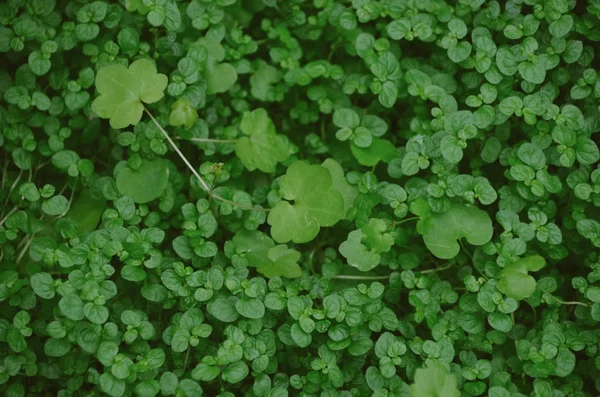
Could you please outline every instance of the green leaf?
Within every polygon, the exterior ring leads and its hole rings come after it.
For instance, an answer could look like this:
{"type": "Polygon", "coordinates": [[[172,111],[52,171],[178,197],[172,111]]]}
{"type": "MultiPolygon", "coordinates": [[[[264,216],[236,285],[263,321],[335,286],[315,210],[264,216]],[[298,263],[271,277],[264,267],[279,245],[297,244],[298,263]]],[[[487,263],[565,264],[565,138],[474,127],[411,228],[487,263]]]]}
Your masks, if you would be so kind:
{"type": "Polygon", "coordinates": [[[151,104],[161,100],[169,79],[166,75],[158,73],[155,65],[148,59],[135,60],[128,68],[120,64],[105,66],[98,71],[95,81],[96,88],[100,94],[92,104],[92,110],[101,118],[110,119],[111,128],[119,129],[138,124],[141,119],[144,108],[143,103],[151,104]]]}
{"type": "Polygon", "coordinates": [[[228,365],[223,371],[222,375],[222,379],[226,382],[233,384],[240,382],[246,378],[249,373],[249,369],[246,363],[242,361],[238,361],[228,365]]]}
{"type": "Polygon", "coordinates": [[[316,237],[321,227],[332,226],[344,217],[344,202],[340,193],[333,188],[332,178],[328,169],[320,165],[311,165],[297,160],[288,169],[285,176],[281,177],[280,186],[280,192],[283,199],[294,200],[294,204],[281,200],[270,212],[267,220],[271,227],[271,235],[276,242],[283,243],[290,241],[297,243],[304,243],[310,241],[316,237]]]}
{"type": "Polygon", "coordinates": [[[31,276],[30,283],[32,288],[37,295],[44,299],[52,299],[55,295],[55,288],[53,284],[53,280],[50,274],[42,272],[35,274],[31,276]]]}
{"type": "Polygon", "coordinates": [[[109,373],[103,373],[99,379],[99,383],[102,391],[112,397],[120,397],[125,393],[126,383],[123,379],[118,379],[109,373]]]}
{"type": "Polygon", "coordinates": [[[256,298],[254,299],[238,299],[235,304],[236,310],[243,316],[247,318],[254,319],[258,319],[263,317],[265,313],[265,308],[263,302],[256,298]]]}
{"type": "Polygon", "coordinates": [[[374,137],[370,146],[366,148],[361,148],[351,143],[351,151],[354,156],[361,165],[371,167],[377,165],[380,161],[387,163],[400,156],[399,155],[397,148],[389,141],[374,137]]]}
{"type": "Polygon", "coordinates": [[[61,357],[66,355],[71,349],[71,344],[67,339],[62,339],[50,338],[45,342],[44,347],[44,353],[50,357],[61,357]]]}
{"type": "Polygon", "coordinates": [[[58,216],[67,213],[69,208],[69,202],[66,197],[61,195],[57,195],[50,198],[51,199],[45,200],[42,204],[42,209],[45,214],[52,216],[58,216]]]}
{"type": "Polygon", "coordinates": [[[213,316],[217,319],[223,322],[228,323],[234,322],[239,316],[235,303],[232,300],[225,297],[218,297],[213,301],[209,302],[207,306],[207,311],[213,316]]]}
{"type": "Polygon", "coordinates": [[[301,276],[302,270],[298,263],[301,256],[300,252],[293,249],[288,248],[287,245],[278,245],[269,249],[267,256],[270,262],[265,263],[257,268],[258,272],[269,278],[277,277],[277,276],[289,278],[296,278],[301,276]]]}
{"type": "Polygon", "coordinates": [[[453,375],[448,373],[442,365],[436,361],[429,361],[426,368],[417,369],[415,375],[415,383],[410,386],[410,397],[436,397],[440,396],[449,397],[459,397],[462,395],[456,386],[456,379],[453,375]]]}
{"type": "Polygon", "coordinates": [[[225,57],[225,50],[219,42],[209,37],[203,37],[194,44],[195,47],[204,47],[208,53],[208,59],[205,66],[204,75],[207,81],[209,94],[222,93],[230,89],[237,80],[237,73],[234,67],[228,63],[221,63],[225,57]]]}
{"type": "Polygon", "coordinates": [[[455,204],[453,204],[448,211],[440,214],[433,214],[426,216],[425,220],[426,228],[420,232],[428,249],[437,257],[441,259],[449,259],[455,257],[460,251],[459,239],[464,238],[472,245],[483,245],[492,239],[493,231],[492,221],[487,213],[475,207],[455,204]]]}
{"type": "Polygon", "coordinates": [[[171,112],[169,116],[169,124],[176,127],[183,126],[187,129],[190,129],[198,118],[198,115],[196,111],[192,106],[189,100],[185,97],[181,97],[171,105],[171,112]]]}
{"type": "Polygon", "coordinates": [[[327,158],[321,165],[329,170],[332,180],[332,188],[340,193],[344,201],[344,214],[347,214],[349,209],[353,206],[355,200],[358,195],[358,189],[347,181],[342,167],[335,159],[327,158]]]}
{"type": "Polygon", "coordinates": [[[288,158],[290,154],[290,148],[287,138],[281,135],[276,134],[275,126],[264,108],[260,108],[250,112],[244,112],[240,126],[242,133],[246,135],[238,140],[235,147],[236,155],[248,170],[253,171],[257,169],[263,172],[270,173],[275,172],[277,163],[282,162],[288,158]]]}
{"type": "Polygon", "coordinates": [[[499,291],[512,298],[518,301],[529,298],[535,291],[537,284],[536,280],[527,272],[534,272],[543,268],[546,264],[545,259],[537,254],[520,259],[515,262],[508,265],[500,272],[500,276],[497,287],[499,291]]]}
{"type": "Polygon", "coordinates": [[[84,190],[71,207],[67,215],[68,218],[74,221],[77,225],[77,229],[79,233],[88,233],[94,231],[100,222],[102,214],[106,207],[106,203],[103,199],[98,199],[92,196],[89,190],[84,190]]]}
{"type": "Polygon", "coordinates": [[[136,203],[144,204],[160,198],[167,186],[169,177],[169,171],[166,162],[160,159],[155,160],[144,160],[141,164],[139,168],[134,170],[129,167],[124,167],[119,173],[116,178],[116,184],[117,188],[122,195],[130,197],[136,203]]]}
{"type": "Polygon", "coordinates": [[[349,265],[357,268],[362,271],[369,271],[378,265],[381,259],[380,253],[389,251],[394,243],[392,235],[386,232],[388,228],[386,223],[382,220],[378,219],[371,219],[368,224],[357,230],[350,232],[346,241],[341,244],[339,249],[341,254],[347,259],[349,265]]]}
{"type": "Polygon", "coordinates": [[[81,320],[85,317],[83,309],[84,305],[83,301],[76,295],[66,295],[61,298],[58,305],[63,315],[72,320],[77,321],[81,320]]]}

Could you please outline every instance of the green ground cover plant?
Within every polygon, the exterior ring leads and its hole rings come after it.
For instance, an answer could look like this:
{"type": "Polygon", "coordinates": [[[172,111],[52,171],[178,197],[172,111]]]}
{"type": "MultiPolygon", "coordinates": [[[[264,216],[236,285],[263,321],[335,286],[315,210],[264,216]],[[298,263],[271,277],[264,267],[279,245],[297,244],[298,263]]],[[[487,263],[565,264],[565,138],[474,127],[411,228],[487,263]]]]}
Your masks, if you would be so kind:
{"type": "Polygon", "coordinates": [[[600,50],[600,0],[5,0],[0,7],[0,395],[10,397],[40,396],[313,397],[592,397],[600,395],[600,67],[594,51],[600,50]]]}

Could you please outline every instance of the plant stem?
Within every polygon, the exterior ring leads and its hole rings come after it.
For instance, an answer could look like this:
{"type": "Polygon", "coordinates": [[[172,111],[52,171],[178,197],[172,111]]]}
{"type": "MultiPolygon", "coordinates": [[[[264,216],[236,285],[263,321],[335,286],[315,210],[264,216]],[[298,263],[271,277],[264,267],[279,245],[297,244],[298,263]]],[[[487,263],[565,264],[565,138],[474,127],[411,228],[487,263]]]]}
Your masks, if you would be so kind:
{"type": "Polygon", "coordinates": [[[332,279],[353,280],[384,280],[389,279],[390,276],[364,276],[344,275],[338,275],[330,278],[332,279]]]}
{"type": "Polygon", "coordinates": [[[187,139],[179,137],[175,139],[196,142],[219,143],[235,143],[239,141],[236,139],[222,139],[202,138],[191,138],[187,139]]]}
{"type": "Polygon", "coordinates": [[[16,262],[17,264],[21,261],[29,247],[33,241],[35,237],[35,233],[33,234],[32,234],[23,248],[20,252],[17,258],[16,262]]]}
{"type": "Polygon", "coordinates": [[[175,143],[164,129],[160,124],[148,110],[146,107],[144,110],[148,115],[156,126],[167,140],[172,147],[189,169],[192,173],[198,180],[203,188],[209,196],[221,201],[245,210],[251,210],[267,212],[271,210],[268,209],[249,207],[244,206],[222,197],[214,193],[205,181],[199,174],[179,149],[175,143]]]}
{"type": "Polygon", "coordinates": [[[473,256],[463,243],[462,239],[458,239],[458,241],[462,250],[463,250],[470,260],[472,267],[486,280],[490,279],[482,272],[482,271],[475,266],[473,256]]]}
{"type": "Polygon", "coordinates": [[[23,171],[21,169],[17,177],[11,186],[9,190],[5,201],[3,207],[2,213],[0,216],[2,216],[4,215],[4,211],[10,199],[10,196],[12,192],[20,180],[22,176],[23,171]]]}
{"type": "Polygon", "coordinates": [[[398,225],[414,220],[421,218],[417,216],[413,216],[415,217],[411,217],[407,218],[397,221],[392,222],[389,226],[388,228],[390,229],[398,225]]]}
{"type": "Polygon", "coordinates": [[[14,207],[5,217],[0,220],[0,226],[2,226],[9,216],[18,210],[18,207],[14,207]]]}
{"type": "Polygon", "coordinates": [[[429,269],[421,271],[420,273],[423,274],[427,274],[431,273],[440,272],[448,269],[452,267],[453,265],[452,263],[448,263],[448,264],[433,269],[429,269]]]}
{"type": "Polygon", "coordinates": [[[184,373],[187,367],[189,357],[190,353],[190,347],[188,347],[187,350],[184,362],[184,368],[183,366],[184,373]]]}
{"type": "Polygon", "coordinates": [[[559,298],[558,298],[548,291],[538,285],[537,284],[537,288],[538,288],[543,292],[550,296],[556,301],[561,304],[566,305],[578,305],[586,307],[589,307],[589,305],[585,303],[577,301],[565,301],[559,298]]]}

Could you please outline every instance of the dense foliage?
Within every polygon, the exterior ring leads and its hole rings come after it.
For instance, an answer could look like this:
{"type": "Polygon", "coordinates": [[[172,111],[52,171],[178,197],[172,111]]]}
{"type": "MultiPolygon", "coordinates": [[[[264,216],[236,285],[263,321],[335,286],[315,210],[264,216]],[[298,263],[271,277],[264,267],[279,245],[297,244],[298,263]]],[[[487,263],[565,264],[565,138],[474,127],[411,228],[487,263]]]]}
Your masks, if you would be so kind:
{"type": "Polygon", "coordinates": [[[600,0],[5,0],[0,9],[0,396],[79,396],[416,397],[591,397],[600,394],[600,80],[595,53],[600,36],[600,0]]]}

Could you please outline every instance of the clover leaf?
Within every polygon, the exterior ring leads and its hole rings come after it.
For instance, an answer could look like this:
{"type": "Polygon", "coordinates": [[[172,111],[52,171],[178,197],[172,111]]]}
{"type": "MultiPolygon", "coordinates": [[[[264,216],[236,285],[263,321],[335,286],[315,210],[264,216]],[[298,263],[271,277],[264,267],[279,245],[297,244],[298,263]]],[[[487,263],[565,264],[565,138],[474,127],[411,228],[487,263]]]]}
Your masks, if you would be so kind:
{"type": "Polygon", "coordinates": [[[304,243],[310,241],[316,237],[321,227],[327,227],[333,225],[344,217],[344,200],[341,194],[334,189],[331,175],[327,168],[320,165],[310,165],[301,161],[295,161],[288,169],[285,175],[281,177],[280,186],[280,192],[283,199],[270,211],[267,221],[271,227],[271,235],[276,242],[283,243],[290,241],[297,243],[304,243]],[[288,201],[294,200],[293,204],[288,201]]]}
{"type": "Polygon", "coordinates": [[[233,84],[237,81],[237,72],[233,65],[229,63],[221,63],[225,58],[225,51],[222,45],[217,41],[208,37],[203,37],[193,45],[205,48],[208,54],[203,74],[206,79],[208,87],[208,92],[212,94],[225,92],[230,89],[233,84]]]}
{"type": "Polygon", "coordinates": [[[488,242],[492,238],[493,232],[493,228],[491,219],[487,213],[475,207],[457,204],[453,204],[447,212],[441,213],[419,213],[423,221],[418,228],[419,233],[423,235],[423,239],[428,249],[437,257],[441,259],[449,259],[455,257],[460,251],[459,239],[464,238],[472,245],[482,245],[488,242]]]}
{"type": "Polygon", "coordinates": [[[298,263],[300,259],[301,255],[299,251],[287,247],[287,245],[281,244],[274,247],[269,250],[267,256],[270,262],[263,265],[257,268],[258,272],[270,278],[278,276],[289,278],[296,278],[301,276],[302,271],[298,263]]]}
{"type": "Polygon", "coordinates": [[[231,255],[233,263],[257,268],[258,272],[270,278],[278,276],[289,278],[295,278],[300,277],[302,271],[297,262],[300,258],[300,253],[284,244],[276,246],[272,239],[267,235],[259,231],[255,231],[241,230],[236,233],[232,240],[232,244],[228,244],[227,250],[230,246],[232,253],[231,255]]]}
{"type": "Polygon", "coordinates": [[[535,272],[545,267],[546,263],[545,259],[539,255],[532,255],[518,260],[506,266],[500,273],[500,278],[497,286],[498,290],[509,297],[519,301],[530,297],[535,291],[537,284],[536,280],[527,272],[535,272]]]}
{"type": "Polygon", "coordinates": [[[288,158],[290,154],[290,147],[286,136],[276,134],[275,126],[264,108],[260,108],[250,112],[248,111],[244,112],[240,126],[242,133],[246,135],[238,140],[235,147],[236,155],[248,170],[253,171],[257,169],[263,172],[271,173],[275,171],[277,163],[282,162],[288,158]]]}
{"type": "Polygon", "coordinates": [[[385,233],[388,228],[387,224],[381,219],[371,219],[368,224],[357,230],[350,232],[346,241],[341,244],[339,248],[340,253],[347,259],[349,265],[357,268],[362,271],[368,271],[379,265],[381,258],[380,253],[389,251],[394,243],[394,237],[389,233],[385,233]]]}
{"type": "Polygon", "coordinates": [[[120,64],[107,65],[99,70],[95,80],[96,88],[100,94],[92,104],[92,110],[101,118],[110,119],[111,128],[119,129],[138,124],[141,119],[144,108],[143,103],[152,104],[162,99],[164,90],[167,86],[168,80],[167,76],[157,72],[156,66],[148,59],[140,59],[133,62],[128,68],[120,64]]]}
{"type": "Polygon", "coordinates": [[[351,151],[354,156],[361,165],[370,167],[376,165],[380,162],[388,163],[399,156],[399,153],[395,145],[390,142],[390,141],[374,137],[369,147],[363,148],[351,143],[351,151]]]}
{"type": "Polygon", "coordinates": [[[129,196],[136,203],[147,203],[160,197],[166,188],[168,183],[169,172],[167,164],[164,160],[158,159],[156,160],[144,160],[138,169],[133,169],[127,166],[120,171],[116,178],[116,185],[119,192],[124,196],[129,196]]]}
{"type": "Polygon", "coordinates": [[[344,174],[343,168],[336,160],[329,158],[324,161],[321,165],[329,170],[332,180],[333,188],[342,195],[344,202],[344,214],[347,214],[348,210],[353,206],[355,200],[358,195],[358,189],[349,183],[344,174]]]}
{"type": "Polygon", "coordinates": [[[461,393],[457,388],[457,384],[455,376],[448,373],[446,369],[437,361],[431,361],[427,363],[427,367],[417,369],[415,373],[415,383],[410,386],[410,397],[460,397],[461,393]]]}
{"type": "Polygon", "coordinates": [[[186,97],[182,97],[172,104],[171,108],[171,112],[169,116],[169,124],[173,126],[182,126],[189,130],[193,126],[195,122],[198,118],[198,114],[189,101],[186,97]]]}

